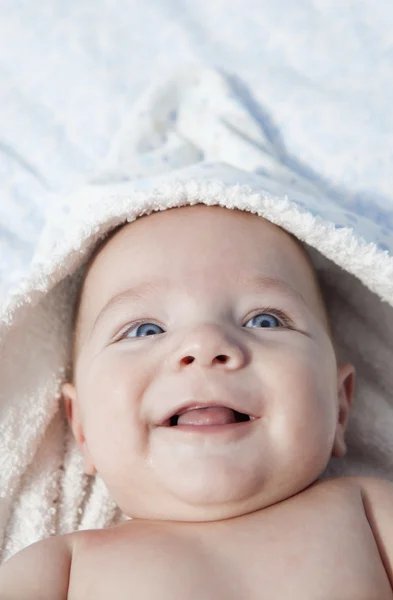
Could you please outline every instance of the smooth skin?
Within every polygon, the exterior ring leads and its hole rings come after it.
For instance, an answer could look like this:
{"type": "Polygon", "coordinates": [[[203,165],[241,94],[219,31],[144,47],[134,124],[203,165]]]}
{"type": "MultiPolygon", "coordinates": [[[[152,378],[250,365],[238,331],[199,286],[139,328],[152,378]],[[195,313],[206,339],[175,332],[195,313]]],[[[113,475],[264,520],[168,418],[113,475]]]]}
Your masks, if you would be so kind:
{"type": "MultiPolygon", "coordinates": [[[[72,554],[68,599],[105,598],[116,589],[117,599],[129,598],[131,589],[142,598],[338,598],[392,598],[390,561],[392,533],[381,535],[392,496],[392,484],[373,478],[320,479],[330,457],[346,454],[345,433],[354,396],[355,368],[349,363],[338,366],[315,276],[304,252],[284,230],[251,213],[200,204],[155,213],[126,225],[101,248],[87,271],[78,313],[74,379],[62,387],[67,418],[84,458],[85,473],[101,475],[116,503],[132,520],[112,528],[60,536],[72,554]],[[255,414],[256,420],[242,425],[244,434],[187,432],[160,425],[167,412],[184,401],[212,401],[237,403],[239,411],[255,414]],[[281,289],[270,286],[272,280],[281,281],[281,289]]],[[[16,564],[19,554],[3,566],[16,564]]]]}

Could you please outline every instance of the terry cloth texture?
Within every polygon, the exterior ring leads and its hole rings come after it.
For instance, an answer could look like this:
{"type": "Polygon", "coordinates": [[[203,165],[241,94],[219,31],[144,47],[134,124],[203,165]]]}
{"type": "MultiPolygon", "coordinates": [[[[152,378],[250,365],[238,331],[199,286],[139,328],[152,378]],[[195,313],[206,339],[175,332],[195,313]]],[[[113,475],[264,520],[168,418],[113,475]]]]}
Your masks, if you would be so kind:
{"type": "Polygon", "coordinates": [[[393,213],[331,196],[284,164],[273,142],[223,74],[213,70],[182,70],[149,89],[136,105],[111,145],[109,154],[90,181],[60,200],[49,216],[28,275],[7,297],[0,307],[0,540],[2,561],[27,546],[50,535],[86,529],[103,528],[128,519],[115,504],[99,474],[92,476],[84,474],[82,457],[66,421],[59,391],[70,365],[72,311],[85,264],[99,241],[117,225],[160,210],[199,203],[250,211],[285,229],[303,242],[321,279],[340,362],[351,362],[356,367],[356,391],[347,434],[348,454],[343,458],[332,458],[323,476],[363,474],[393,479],[393,234],[393,213]]]}

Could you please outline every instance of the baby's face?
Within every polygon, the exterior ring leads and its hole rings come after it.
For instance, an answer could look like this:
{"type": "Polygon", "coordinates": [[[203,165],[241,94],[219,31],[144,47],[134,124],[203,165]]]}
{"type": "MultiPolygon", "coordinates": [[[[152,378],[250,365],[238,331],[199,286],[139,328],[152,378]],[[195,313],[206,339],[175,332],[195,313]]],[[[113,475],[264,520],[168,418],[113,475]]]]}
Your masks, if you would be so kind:
{"type": "Polygon", "coordinates": [[[107,243],[95,258],[85,280],[79,315],[79,346],[76,360],[74,385],[65,383],[63,392],[70,423],[83,453],[86,473],[98,472],[123,513],[135,518],[193,521],[213,521],[249,513],[289,497],[311,484],[323,472],[332,453],[338,456],[345,452],[343,437],[351,396],[352,366],[337,367],[309,264],[294,241],[283,230],[258,216],[236,210],[198,205],[157,212],[125,226],[107,243]],[[184,403],[208,403],[213,401],[257,417],[230,429],[185,431],[175,426],[162,426],[163,419],[184,403]]]}

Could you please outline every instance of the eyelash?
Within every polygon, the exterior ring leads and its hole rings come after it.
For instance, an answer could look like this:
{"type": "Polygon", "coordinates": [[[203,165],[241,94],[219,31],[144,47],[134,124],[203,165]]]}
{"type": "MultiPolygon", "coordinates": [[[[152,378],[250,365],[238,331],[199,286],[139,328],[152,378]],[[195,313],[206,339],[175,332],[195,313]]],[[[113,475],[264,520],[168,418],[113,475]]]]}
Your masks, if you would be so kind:
{"type": "MultiPolygon", "coordinates": [[[[290,329],[294,329],[294,323],[283,310],[270,307],[265,307],[267,308],[260,309],[249,317],[248,321],[249,320],[263,313],[268,313],[271,315],[276,317],[281,320],[284,326],[290,329]]],[[[149,323],[154,321],[151,319],[143,319],[133,323],[124,331],[120,334],[118,340],[122,339],[132,330],[145,323],[149,323]]]]}

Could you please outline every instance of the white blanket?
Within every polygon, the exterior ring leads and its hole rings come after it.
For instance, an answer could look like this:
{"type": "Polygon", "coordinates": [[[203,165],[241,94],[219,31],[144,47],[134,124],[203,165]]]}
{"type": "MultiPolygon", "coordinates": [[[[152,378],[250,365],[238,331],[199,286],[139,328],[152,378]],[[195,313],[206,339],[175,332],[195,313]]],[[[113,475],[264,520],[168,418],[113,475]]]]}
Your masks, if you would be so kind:
{"type": "Polygon", "coordinates": [[[105,154],[114,134],[121,126],[135,102],[152,82],[185,64],[216,65],[239,77],[249,99],[259,110],[258,120],[267,126],[275,145],[298,163],[298,168],[317,181],[321,179],[359,199],[371,198],[385,204],[393,204],[392,140],[393,136],[393,64],[391,52],[391,29],[393,6],[390,2],[363,0],[352,2],[294,0],[233,0],[228,11],[228,0],[156,0],[152,3],[123,0],[67,0],[66,6],[61,2],[39,2],[23,3],[6,0],[1,3],[0,44],[0,296],[25,273],[46,215],[46,208],[57,201],[56,194],[70,189],[87,178],[105,154]]]}

